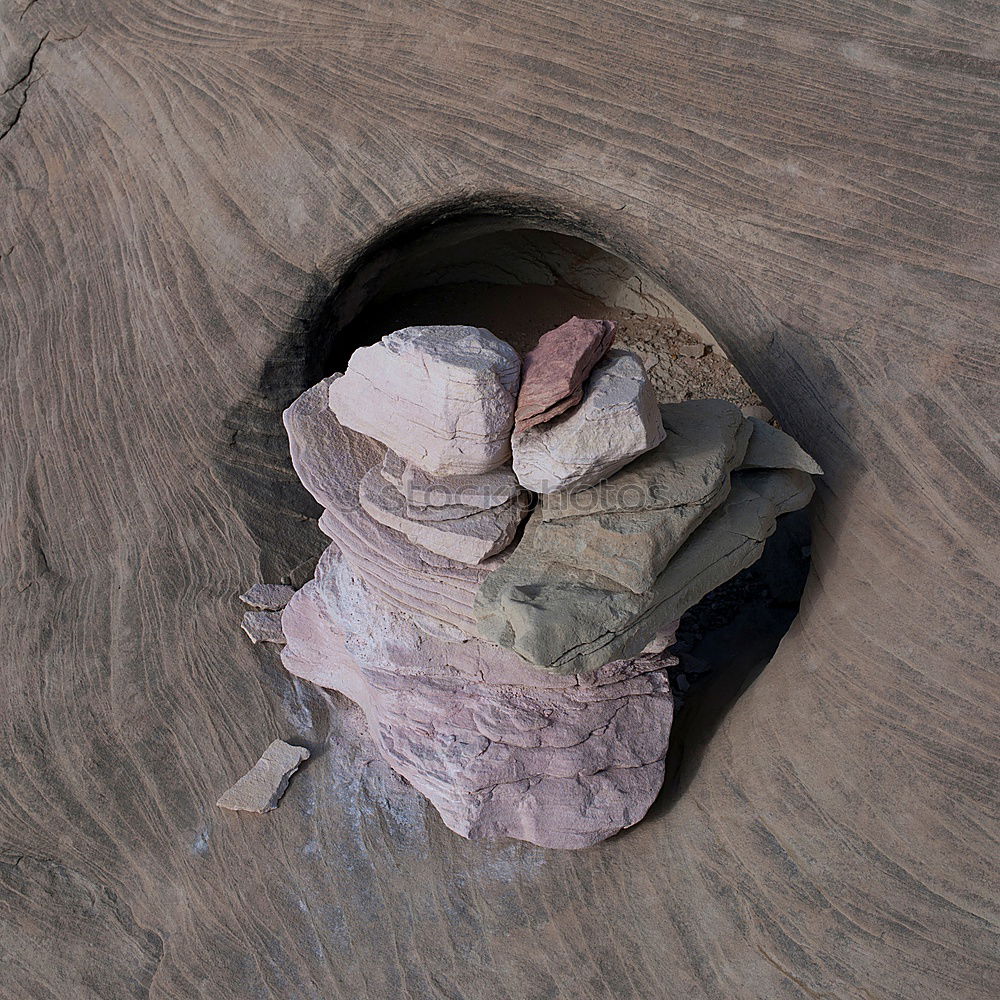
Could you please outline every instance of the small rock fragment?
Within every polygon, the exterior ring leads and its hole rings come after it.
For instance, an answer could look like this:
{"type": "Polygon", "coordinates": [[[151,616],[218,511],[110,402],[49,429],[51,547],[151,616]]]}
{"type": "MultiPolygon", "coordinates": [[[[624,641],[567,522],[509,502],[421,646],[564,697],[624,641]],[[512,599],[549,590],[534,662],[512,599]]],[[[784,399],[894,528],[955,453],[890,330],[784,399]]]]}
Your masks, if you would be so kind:
{"type": "Polygon", "coordinates": [[[574,317],[567,322],[543,335],[533,350],[525,357],[522,370],[522,382],[515,415],[516,428],[518,432],[547,422],[578,404],[583,396],[583,385],[594,367],[606,353],[614,339],[615,323],[605,320],[590,320],[574,317]]]}
{"type": "Polygon", "coordinates": [[[268,642],[279,644],[284,644],[286,640],[282,631],[280,611],[259,610],[245,612],[242,621],[242,627],[253,643],[268,642]]]}
{"type": "Polygon", "coordinates": [[[703,357],[706,352],[706,345],[702,343],[683,343],[677,348],[677,352],[680,356],[697,359],[703,357]]]}
{"type": "Polygon", "coordinates": [[[639,359],[630,352],[612,349],[595,368],[585,387],[584,397],[578,406],[560,419],[515,434],[513,440],[513,469],[522,485],[537,493],[549,494],[562,490],[577,490],[597,483],[615,473],[629,462],[662,442],[665,434],[653,388],[639,359]]]}
{"type": "MultiPolygon", "coordinates": [[[[443,477],[430,475],[387,449],[382,467],[382,476],[402,493],[409,508],[444,508],[455,506],[483,509],[499,506],[521,494],[522,488],[509,465],[478,475],[453,476],[443,477]]],[[[431,519],[433,515],[425,515],[425,519],[431,519]]],[[[410,516],[421,516],[412,512],[410,516]]]]}
{"type": "Polygon", "coordinates": [[[310,755],[306,748],[292,745],[280,740],[276,740],[269,745],[255,765],[217,800],[217,806],[227,810],[263,813],[274,809],[285,791],[290,778],[310,755]]]}
{"type": "Polygon", "coordinates": [[[293,587],[285,585],[256,583],[246,592],[240,596],[240,600],[251,607],[260,610],[278,611],[285,607],[296,591],[293,587]]]}
{"type": "Polygon", "coordinates": [[[743,415],[748,418],[756,418],[765,422],[771,422],[774,418],[773,413],[766,407],[762,405],[747,405],[740,408],[743,415]]]}
{"type": "Polygon", "coordinates": [[[419,326],[393,332],[374,345],[356,349],[343,376],[329,384],[329,406],[342,426],[372,437],[428,473],[439,476],[487,473],[510,458],[510,436],[520,379],[520,358],[513,348],[484,329],[470,326],[419,326]]]}

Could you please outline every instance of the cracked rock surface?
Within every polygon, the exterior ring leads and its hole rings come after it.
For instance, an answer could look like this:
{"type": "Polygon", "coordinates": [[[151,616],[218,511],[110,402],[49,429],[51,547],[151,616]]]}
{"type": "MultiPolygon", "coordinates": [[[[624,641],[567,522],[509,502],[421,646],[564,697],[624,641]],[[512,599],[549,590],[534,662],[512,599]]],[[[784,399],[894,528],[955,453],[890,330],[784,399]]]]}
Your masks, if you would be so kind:
{"type": "Polygon", "coordinates": [[[510,436],[520,379],[520,358],[513,348],[484,329],[468,326],[426,326],[404,328],[354,352],[343,377],[330,387],[329,405],[342,425],[376,439],[428,473],[439,476],[476,474],[490,471],[510,459],[510,436]]]}
{"type": "Polygon", "coordinates": [[[320,560],[315,577],[296,594],[282,616],[288,641],[281,658],[288,671],[322,686],[343,692],[363,709],[374,741],[389,764],[428,797],[451,830],[472,839],[508,836],[549,847],[583,849],[641,820],[662,785],[673,707],[666,669],[677,661],[663,654],[609,663],[587,677],[559,676],[534,670],[512,652],[484,642],[446,643],[425,636],[404,616],[380,603],[332,544],[320,560]]]}

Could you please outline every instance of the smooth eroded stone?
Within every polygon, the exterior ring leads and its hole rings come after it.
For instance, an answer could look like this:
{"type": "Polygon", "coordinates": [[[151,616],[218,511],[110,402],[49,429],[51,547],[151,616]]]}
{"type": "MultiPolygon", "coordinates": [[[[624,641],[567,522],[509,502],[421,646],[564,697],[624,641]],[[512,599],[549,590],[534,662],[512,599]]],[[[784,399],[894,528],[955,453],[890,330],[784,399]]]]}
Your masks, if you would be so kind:
{"type": "Polygon", "coordinates": [[[376,521],[403,534],[412,542],[447,558],[471,565],[475,565],[504,550],[511,544],[530,507],[529,495],[523,491],[516,497],[500,505],[486,509],[464,508],[468,514],[448,518],[420,520],[411,517],[405,499],[395,486],[388,482],[378,468],[373,468],[360,481],[359,498],[362,509],[376,521]]]}
{"type": "Polygon", "coordinates": [[[306,748],[292,745],[280,740],[276,740],[269,745],[255,765],[217,800],[217,807],[229,810],[262,813],[274,809],[285,791],[290,778],[310,755],[306,748]]]}
{"type": "Polygon", "coordinates": [[[330,385],[329,406],[342,425],[378,440],[404,458],[434,476],[479,474],[495,468],[510,459],[510,435],[520,376],[520,360],[513,348],[484,329],[468,326],[427,326],[406,328],[388,335],[376,344],[354,351],[345,374],[330,385]]]}
{"type": "Polygon", "coordinates": [[[585,386],[583,399],[575,409],[556,420],[526,430],[513,436],[513,469],[522,485],[536,493],[547,494],[562,490],[573,491],[587,487],[609,477],[635,458],[659,444],[665,435],[654,391],[640,360],[630,352],[612,349],[595,368],[585,386]]]}
{"type": "Polygon", "coordinates": [[[482,639],[513,649],[529,662],[553,672],[587,673],[612,660],[634,656],[647,646],[665,625],[676,620],[706,594],[757,560],[780,514],[806,506],[814,492],[811,476],[797,469],[739,471],[732,473],[730,495],[685,541],[649,590],[639,595],[609,579],[556,562],[540,553],[536,538],[546,527],[537,514],[529,518],[522,540],[506,563],[484,580],[476,599],[475,610],[482,639]]]}
{"type": "Polygon", "coordinates": [[[701,400],[663,405],[660,409],[666,436],[661,444],[600,484],[579,492],[544,497],[540,514],[544,524],[534,536],[535,551],[544,558],[599,575],[638,594],[650,589],[681,544],[729,494],[730,471],[741,464],[752,430],[736,406],[723,400],[701,400]]]}
{"type": "Polygon", "coordinates": [[[524,360],[515,416],[517,432],[549,421],[579,403],[583,396],[583,385],[594,367],[606,353],[614,340],[615,324],[607,320],[591,320],[574,317],[567,322],[543,335],[524,360]]]}
{"type": "Polygon", "coordinates": [[[251,607],[260,610],[279,611],[286,605],[295,592],[295,588],[285,585],[256,583],[240,596],[240,600],[251,607]]]}
{"type": "Polygon", "coordinates": [[[294,597],[285,612],[288,641],[281,658],[289,672],[347,695],[363,709],[373,741],[390,765],[431,801],[448,828],[470,839],[512,837],[553,848],[585,848],[641,820],[662,786],[673,708],[666,668],[678,662],[671,656],[654,656],[611,663],[587,677],[561,676],[534,670],[512,651],[474,640],[463,644],[442,643],[419,632],[408,618],[381,604],[333,545],[321,558],[314,577],[294,597]]]}
{"type": "MultiPolygon", "coordinates": [[[[293,466],[304,486],[325,509],[318,526],[336,543],[355,572],[389,605],[412,616],[423,631],[459,642],[476,632],[472,608],[475,594],[487,570],[450,560],[414,544],[402,534],[375,521],[360,507],[359,484],[369,470],[383,466],[385,447],[362,434],[343,427],[327,405],[329,386],[344,376],[334,374],[306,391],[283,414],[293,466]]],[[[502,554],[493,558],[498,562],[506,557],[502,554]]]]}
{"type": "Polygon", "coordinates": [[[281,644],[285,642],[281,622],[281,611],[259,610],[251,610],[244,613],[241,626],[253,643],[266,642],[281,644]]]}
{"type": "MultiPolygon", "coordinates": [[[[382,476],[394,485],[404,496],[411,516],[420,516],[413,511],[425,511],[429,508],[471,508],[486,509],[497,506],[518,496],[524,491],[509,465],[478,475],[438,477],[430,475],[411,463],[406,462],[390,449],[386,453],[382,468],[382,476]]],[[[434,516],[428,513],[427,520],[434,516]]]]}

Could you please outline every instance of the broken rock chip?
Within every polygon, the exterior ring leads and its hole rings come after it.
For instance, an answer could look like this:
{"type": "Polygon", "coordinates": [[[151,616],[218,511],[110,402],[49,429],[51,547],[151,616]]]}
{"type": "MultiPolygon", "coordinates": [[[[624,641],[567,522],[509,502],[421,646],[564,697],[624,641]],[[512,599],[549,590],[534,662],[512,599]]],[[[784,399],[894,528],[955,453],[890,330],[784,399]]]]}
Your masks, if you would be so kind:
{"type": "Polygon", "coordinates": [[[436,476],[478,474],[492,470],[509,459],[511,430],[520,377],[520,359],[515,350],[485,329],[468,326],[424,326],[404,328],[385,337],[377,344],[354,351],[345,374],[330,385],[329,406],[341,424],[379,441],[426,472],[436,476]]]}
{"type": "Polygon", "coordinates": [[[278,611],[262,611],[252,610],[244,613],[242,627],[254,644],[261,642],[269,642],[284,645],[285,639],[282,629],[282,613],[278,611]]]}
{"type": "Polygon", "coordinates": [[[256,583],[246,592],[240,596],[240,600],[251,607],[260,610],[278,611],[285,607],[295,592],[293,587],[285,585],[256,583]]]}
{"type": "Polygon", "coordinates": [[[289,780],[303,762],[311,755],[306,748],[292,745],[280,740],[276,740],[269,745],[255,765],[217,800],[217,806],[227,810],[263,813],[274,809],[287,788],[289,780]]]}
{"type": "Polygon", "coordinates": [[[746,468],[779,468],[796,469],[814,475],[823,475],[823,470],[815,460],[789,435],[757,417],[750,416],[746,419],[753,430],[742,465],[746,468]]]}
{"type": "Polygon", "coordinates": [[[333,546],[321,558],[314,578],[295,595],[286,612],[289,640],[281,659],[291,673],[345,694],[363,709],[373,741],[390,765],[431,801],[449,828],[470,839],[512,837],[553,848],[585,848],[641,820],[662,785],[673,710],[667,670],[677,659],[661,655],[611,663],[588,677],[558,676],[535,670],[511,651],[474,640],[460,644],[444,643],[418,632],[410,619],[385,608],[355,574],[333,546]]]}
{"type": "Polygon", "coordinates": [[[574,410],[551,422],[527,429],[513,436],[513,469],[522,485],[536,493],[547,494],[562,490],[573,491],[593,485],[609,477],[635,458],[661,443],[665,434],[654,391],[640,360],[630,352],[612,349],[595,368],[586,384],[582,401],[574,410]]]}
{"type": "MultiPolygon", "coordinates": [[[[529,508],[528,494],[524,492],[500,505],[486,509],[464,508],[469,512],[463,516],[425,520],[411,518],[403,495],[374,468],[367,473],[360,483],[359,498],[362,508],[376,521],[403,534],[414,543],[447,558],[470,565],[475,565],[508,548],[529,508]]],[[[443,508],[430,508],[439,511],[443,508]]]]}
{"type": "Polygon", "coordinates": [[[583,385],[594,367],[606,353],[614,340],[615,324],[607,320],[591,320],[574,317],[567,322],[543,335],[533,350],[526,355],[522,369],[521,386],[515,414],[517,432],[547,422],[578,404],[583,397],[583,385]]]}

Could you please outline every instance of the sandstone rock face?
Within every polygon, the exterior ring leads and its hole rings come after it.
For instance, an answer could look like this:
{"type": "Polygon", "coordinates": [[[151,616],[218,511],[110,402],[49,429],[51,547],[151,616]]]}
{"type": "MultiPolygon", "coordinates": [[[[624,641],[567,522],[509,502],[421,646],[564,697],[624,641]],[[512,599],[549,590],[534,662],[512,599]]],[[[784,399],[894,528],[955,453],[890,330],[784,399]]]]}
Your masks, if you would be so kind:
{"type": "MultiPolygon", "coordinates": [[[[402,534],[373,520],[360,508],[359,482],[370,469],[381,467],[385,457],[385,447],[365,436],[342,426],[326,403],[330,387],[343,377],[335,374],[303,393],[283,414],[293,464],[304,486],[325,509],[319,523],[321,529],[335,542],[352,568],[384,604],[409,614],[425,632],[458,641],[476,633],[472,604],[479,585],[489,569],[469,566],[436,554],[414,544],[402,534]]],[[[490,561],[497,565],[503,554],[490,561]]]]}
{"type": "Polygon", "coordinates": [[[465,326],[406,327],[387,336],[373,346],[360,348],[352,354],[346,374],[330,386],[329,406],[341,424],[377,440],[428,473],[438,476],[476,474],[490,471],[510,459],[510,435],[520,377],[520,359],[512,347],[481,328],[465,326]]]}
{"type": "Polygon", "coordinates": [[[311,756],[307,748],[292,745],[280,740],[275,740],[266,749],[255,765],[217,800],[217,807],[229,810],[262,813],[274,809],[285,791],[291,777],[302,763],[311,756]]]}
{"type": "Polygon", "coordinates": [[[677,661],[662,655],[609,663],[587,677],[559,676],[534,670],[513,653],[482,642],[442,643],[419,632],[408,618],[383,606],[350,568],[346,559],[332,545],[320,560],[315,578],[297,593],[284,612],[283,623],[289,641],[281,656],[286,669],[315,683],[344,692],[364,710],[372,737],[389,764],[429,798],[449,828],[468,838],[514,837],[547,847],[583,849],[640,820],[661,788],[673,709],[665,667],[677,661]]]}
{"type": "Polygon", "coordinates": [[[562,490],[573,491],[593,485],[610,476],[632,460],[660,443],[665,434],[653,390],[641,362],[631,352],[611,350],[595,368],[586,384],[582,400],[576,408],[558,419],[526,430],[513,437],[513,469],[522,485],[536,493],[547,494],[562,490]]]}
{"type": "Polygon", "coordinates": [[[381,469],[371,469],[361,480],[359,494],[360,506],[376,521],[401,533],[414,543],[435,553],[465,564],[475,565],[504,550],[510,545],[530,507],[530,500],[524,491],[501,504],[484,509],[463,505],[417,508],[408,505],[402,493],[382,476],[381,469]]]}
{"type": "Polygon", "coordinates": [[[522,368],[521,385],[515,416],[515,425],[518,432],[549,421],[577,405],[582,400],[584,383],[594,367],[606,353],[614,339],[615,324],[607,320],[590,320],[574,317],[567,322],[543,335],[533,350],[526,355],[522,368]]]}

